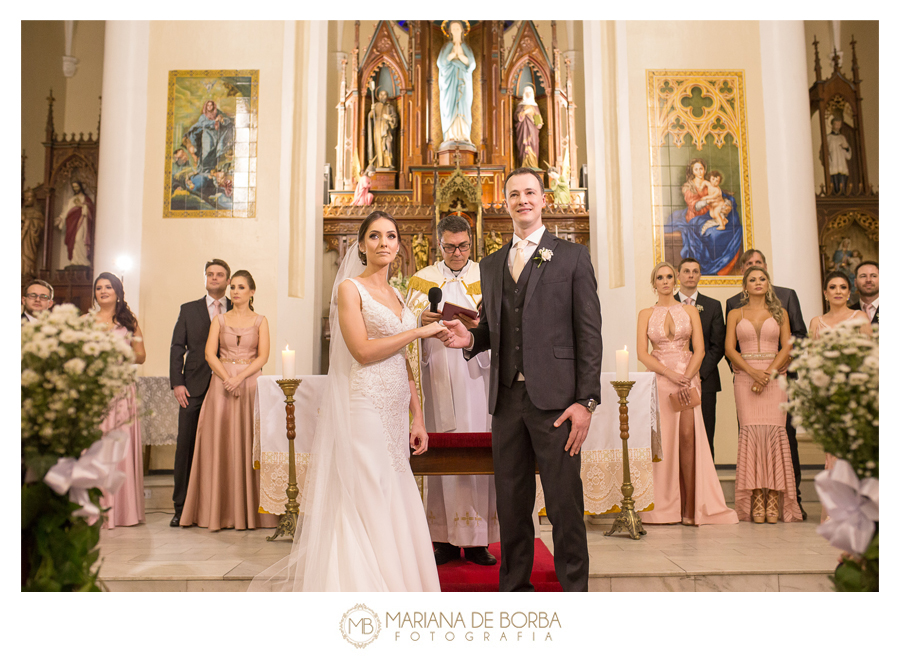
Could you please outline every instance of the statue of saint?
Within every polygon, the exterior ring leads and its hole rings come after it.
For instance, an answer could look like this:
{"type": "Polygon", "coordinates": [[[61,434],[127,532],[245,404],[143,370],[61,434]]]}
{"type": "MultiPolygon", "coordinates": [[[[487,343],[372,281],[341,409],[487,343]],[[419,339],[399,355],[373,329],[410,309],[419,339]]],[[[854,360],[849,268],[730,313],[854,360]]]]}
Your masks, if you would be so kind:
{"type": "Polygon", "coordinates": [[[441,123],[444,142],[456,141],[471,143],[472,106],[473,100],[473,72],[476,66],[474,54],[471,48],[463,42],[463,38],[468,29],[462,21],[449,21],[448,31],[441,28],[451,38],[442,48],[438,56],[440,108],[441,123]]]}
{"type": "Polygon", "coordinates": [[[399,124],[399,115],[395,107],[388,98],[387,91],[381,89],[378,94],[378,101],[373,104],[368,115],[368,128],[371,139],[369,143],[369,163],[380,169],[392,169],[394,165],[393,154],[393,139],[394,131],[399,124]]]}
{"type": "Polygon", "coordinates": [[[95,208],[94,203],[84,191],[82,184],[78,180],[74,180],[70,183],[73,194],[66,203],[62,212],[55,220],[56,227],[62,229],[64,233],[64,242],[66,246],[66,254],[63,259],[64,267],[91,267],[91,262],[89,258],[89,249],[95,216],[95,208]]]}
{"type": "Polygon", "coordinates": [[[572,199],[568,181],[563,178],[557,166],[548,168],[548,176],[550,180],[549,186],[552,193],[555,205],[560,206],[566,206],[571,205],[572,199]]]}
{"type": "Polygon", "coordinates": [[[412,238],[412,247],[415,263],[416,271],[423,269],[429,265],[429,242],[422,232],[419,233],[412,238]]]}
{"type": "Polygon", "coordinates": [[[365,206],[372,205],[374,200],[374,196],[371,191],[371,176],[375,174],[374,169],[371,165],[365,172],[360,174],[356,188],[354,198],[351,205],[358,206],[365,206]]]}
{"type": "Polygon", "coordinates": [[[493,228],[489,235],[485,236],[485,251],[484,255],[487,256],[499,250],[503,244],[501,236],[493,228]]]}
{"type": "Polygon", "coordinates": [[[23,280],[38,278],[38,262],[44,225],[43,213],[35,205],[35,196],[32,188],[28,188],[23,192],[24,200],[21,212],[21,273],[23,280]]]}
{"type": "Polygon", "coordinates": [[[530,85],[525,87],[522,101],[517,106],[515,111],[516,129],[516,142],[519,161],[519,166],[539,169],[539,133],[543,123],[539,108],[534,97],[534,88],[530,85]]]}

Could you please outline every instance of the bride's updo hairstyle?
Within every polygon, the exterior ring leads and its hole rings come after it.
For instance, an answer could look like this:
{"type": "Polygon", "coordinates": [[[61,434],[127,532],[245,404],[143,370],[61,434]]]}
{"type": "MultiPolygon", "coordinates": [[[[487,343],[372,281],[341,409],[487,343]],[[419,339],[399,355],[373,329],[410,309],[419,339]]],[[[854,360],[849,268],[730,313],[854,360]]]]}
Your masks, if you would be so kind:
{"type": "Polygon", "coordinates": [[[383,211],[374,211],[366,217],[361,224],[358,232],[357,243],[357,254],[363,265],[367,265],[367,259],[366,255],[359,247],[364,244],[364,237],[372,223],[378,219],[382,218],[390,220],[394,225],[398,238],[398,243],[402,242],[400,235],[399,227],[396,220],[388,213],[383,211]]]}

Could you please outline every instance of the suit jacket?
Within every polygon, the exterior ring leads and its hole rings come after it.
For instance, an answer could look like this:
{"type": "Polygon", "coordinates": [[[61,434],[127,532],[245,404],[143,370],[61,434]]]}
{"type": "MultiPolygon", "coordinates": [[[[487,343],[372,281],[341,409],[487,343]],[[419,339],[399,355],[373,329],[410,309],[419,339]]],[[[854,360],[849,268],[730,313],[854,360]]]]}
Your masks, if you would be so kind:
{"type": "MultiPolygon", "coordinates": [[[[210,321],[205,296],[198,300],[181,305],[179,316],[174,329],[170,350],[170,384],[172,388],[181,385],[186,386],[191,397],[204,396],[210,382],[211,370],[205,360],[205,347],[209,333],[210,321]]],[[[231,301],[226,298],[226,311],[232,308],[231,301]]]]}
{"type": "MultiPolygon", "coordinates": [[[[721,303],[717,300],[704,295],[698,291],[697,296],[698,311],[700,316],[705,346],[705,354],[699,370],[702,392],[717,392],[722,390],[718,366],[724,355],[725,326],[721,303]]],[[[684,303],[684,298],[678,292],[675,298],[684,303]]]]}
{"type": "MultiPolygon", "coordinates": [[[[796,293],[793,289],[776,286],[773,286],[777,297],[788,315],[791,335],[795,338],[806,338],[808,334],[806,325],[803,319],[798,297],[796,293]]],[[[742,306],[741,292],[727,300],[726,305],[726,323],[728,314],[733,310],[742,306]]],[[[733,370],[730,360],[725,359],[728,361],[729,367],[733,370]]],[[[740,347],[738,343],[735,350],[740,351],[740,347]]]]}
{"type": "MultiPolygon", "coordinates": [[[[601,400],[600,382],[602,354],[601,311],[596,282],[588,250],[582,245],[559,239],[546,230],[532,258],[537,257],[540,249],[549,249],[554,253],[551,260],[532,267],[528,280],[523,307],[522,330],[523,361],[526,374],[525,386],[530,399],[537,408],[545,410],[565,409],[576,401],[601,400]]],[[[469,358],[487,349],[491,350],[489,411],[494,414],[498,393],[501,350],[512,348],[501,343],[500,325],[504,270],[508,267],[510,242],[480,262],[483,309],[479,325],[473,330],[474,346],[465,355],[469,358]]]]}
{"type": "MultiPolygon", "coordinates": [[[[875,313],[870,323],[873,325],[879,324],[879,320],[880,302],[879,305],[876,309],[875,313]]],[[[860,300],[848,307],[853,310],[862,310],[860,300]]]]}

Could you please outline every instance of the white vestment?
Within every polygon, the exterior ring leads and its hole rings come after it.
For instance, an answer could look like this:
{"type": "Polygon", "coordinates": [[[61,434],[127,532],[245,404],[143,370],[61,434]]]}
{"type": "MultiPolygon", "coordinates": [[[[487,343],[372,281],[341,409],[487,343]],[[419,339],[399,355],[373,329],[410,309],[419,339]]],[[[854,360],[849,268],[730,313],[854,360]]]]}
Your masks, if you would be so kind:
{"type": "MultiPolygon", "coordinates": [[[[487,407],[489,390],[490,352],[485,352],[468,361],[463,358],[462,350],[446,348],[438,339],[428,338],[420,342],[419,378],[426,428],[427,432],[490,432],[491,420],[487,407]]],[[[426,513],[432,540],[460,546],[486,546],[499,540],[494,477],[487,475],[457,475],[426,478],[426,513]]],[[[430,287],[441,287],[443,297],[437,308],[442,311],[445,301],[474,311],[481,298],[478,264],[470,261],[457,276],[441,261],[418,272],[410,281],[407,303],[421,323],[421,312],[429,309],[427,292],[430,287]]]]}

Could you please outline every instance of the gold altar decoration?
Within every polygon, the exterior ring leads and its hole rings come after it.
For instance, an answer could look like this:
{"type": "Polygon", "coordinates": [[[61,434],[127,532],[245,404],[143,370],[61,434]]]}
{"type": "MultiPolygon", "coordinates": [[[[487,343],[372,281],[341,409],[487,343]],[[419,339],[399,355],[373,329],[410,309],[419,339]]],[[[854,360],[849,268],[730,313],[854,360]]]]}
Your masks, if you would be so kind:
{"type": "Polygon", "coordinates": [[[623,499],[620,506],[621,510],[612,527],[604,536],[610,536],[619,531],[627,531],[632,539],[638,539],[645,534],[640,517],[635,513],[633,496],[634,488],[631,482],[628,448],[629,427],[628,414],[628,395],[635,382],[631,381],[613,381],[611,383],[619,397],[620,435],[623,447],[623,482],[622,487],[623,499]]]}
{"type": "Polygon", "coordinates": [[[299,514],[299,504],[297,500],[299,493],[297,482],[294,441],[296,437],[296,429],[294,411],[294,400],[293,396],[302,380],[298,379],[282,379],[275,381],[285,394],[286,416],[286,433],[289,448],[288,457],[289,469],[288,486],[286,491],[288,501],[285,506],[285,510],[273,535],[267,538],[267,541],[273,541],[281,535],[294,537],[297,526],[297,522],[299,514]]]}

